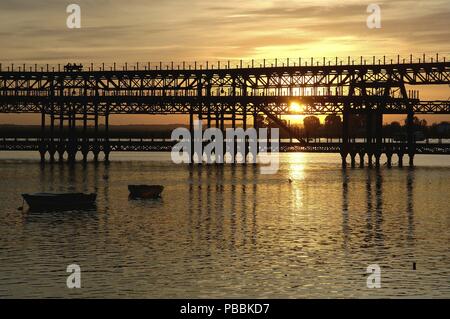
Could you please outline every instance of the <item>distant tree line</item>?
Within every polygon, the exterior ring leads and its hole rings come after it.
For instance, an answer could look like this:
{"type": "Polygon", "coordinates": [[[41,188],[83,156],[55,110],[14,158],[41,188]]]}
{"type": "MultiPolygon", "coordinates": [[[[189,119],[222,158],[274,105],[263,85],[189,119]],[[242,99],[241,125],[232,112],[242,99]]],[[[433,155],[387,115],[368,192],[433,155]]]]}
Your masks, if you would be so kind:
{"type": "MultiPolygon", "coordinates": [[[[316,137],[335,138],[342,137],[342,118],[336,114],[331,114],[326,117],[322,124],[317,116],[306,116],[303,121],[303,126],[299,125],[291,125],[291,127],[298,131],[299,135],[312,138],[316,137]]],[[[442,122],[429,125],[426,120],[413,117],[413,128],[414,132],[423,134],[424,138],[450,138],[450,122],[442,122]]],[[[367,121],[365,115],[353,114],[349,118],[349,136],[357,138],[365,137],[366,133],[367,121]]],[[[403,124],[395,120],[389,124],[382,125],[382,133],[383,137],[392,137],[406,136],[407,132],[406,123],[406,119],[403,124]]],[[[260,126],[273,127],[277,126],[266,118],[260,121],[260,126]]],[[[373,122],[368,124],[372,126],[372,131],[375,132],[375,122],[373,119],[373,122]]],[[[286,125],[289,122],[285,121],[286,125]]],[[[283,133],[280,135],[283,137],[283,133]]]]}
{"type": "MultiPolygon", "coordinates": [[[[308,116],[304,118],[303,124],[290,125],[287,120],[283,122],[288,126],[299,136],[313,138],[317,137],[330,138],[337,138],[342,137],[342,118],[336,114],[331,114],[326,117],[323,123],[315,116],[308,116]]],[[[110,126],[109,135],[112,138],[170,138],[173,129],[182,126],[187,127],[187,125],[119,125],[117,126],[110,126]]],[[[424,138],[450,138],[450,122],[442,122],[429,125],[426,120],[414,117],[413,126],[415,132],[420,132],[424,138]]],[[[41,126],[37,125],[0,125],[0,138],[5,137],[21,137],[38,138],[42,136],[41,126]]],[[[352,138],[361,138],[366,136],[366,118],[364,115],[354,114],[349,117],[349,136],[352,138]]],[[[383,137],[388,137],[392,138],[397,137],[406,136],[407,132],[405,122],[401,123],[397,121],[389,123],[382,126],[383,137]]],[[[269,118],[261,115],[256,118],[257,127],[277,127],[277,124],[271,122],[269,118]]],[[[94,129],[91,125],[87,130],[87,135],[92,138],[95,134],[94,129]]],[[[280,129],[280,138],[289,138],[288,133],[280,129]]],[[[100,124],[99,131],[99,137],[104,136],[104,126],[100,124]]],[[[83,133],[83,129],[77,126],[77,135],[81,137],[83,133]]],[[[60,135],[59,127],[55,127],[55,137],[60,135]]],[[[50,136],[50,130],[48,126],[46,129],[46,136],[50,136]]],[[[375,122],[371,122],[372,129],[375,133],[375,122]]],[[[62,135],[70,134],[66,128],[62,135]]],[[[226,127],[231,127],[227,122],[226,127]]]]}

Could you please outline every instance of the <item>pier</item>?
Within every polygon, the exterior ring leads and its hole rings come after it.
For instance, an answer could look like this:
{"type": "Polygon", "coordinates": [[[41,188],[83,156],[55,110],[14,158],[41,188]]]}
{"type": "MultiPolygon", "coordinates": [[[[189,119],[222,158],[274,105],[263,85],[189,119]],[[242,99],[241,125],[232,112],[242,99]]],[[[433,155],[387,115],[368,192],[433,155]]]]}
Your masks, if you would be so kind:
{"type": "Polygon", "coordinates": [[[408,157],[409,164],[413,166],[415,154],[450,154],[448,144],[435,142],[422,143],[416,142],[413,126],[414,115],[424,114],[450,114],[450,100],[423,101],[417,90],[410,90],[415,85],[450,85],[450,56],[415,56],[371,57],[320,59],[302,59],[198,62],[79,65],[75,68],[64,65],[0,65],[0,113],[35,113],[41,115],[41,137],[36,140],[25,138],[15,140],[0,136],[0,150],[38,150],[43,161],[49,153],[50,161],[63,160],[66,153],[68,162],[74,162],[79,151],[85,160],[91,152],[96,162],[101,154],[107,162],[112,151],[170,151],[174,141],[123,140],[111,139],[109,135],[109,124],[111,116],[128,114],[144,116],[186,114],[192,132],[195,119],[205,121],[207,128],[214,127],[224,130],[226,125],[231,128],[258,126],[258,116],[265,116],[288,134],[292,141],[280,143],[280,151],[317,152],[332,152],[340,154],[345,167],[349,157],[352,166],[356,166],[356,157],[363,164],[366,157],[369,165],[380,166],[380,156],[386,155],[390,167],[394,153],[398,158],[399,165],[403,165],[403,158],[408,157]],[[335,114],[342,118],[341,138],[333,142],[312,140],[300,135],[280,117],[288,115],[327,115],[335,114]],[[388,140],[382,136],[383,117],[387,114],[403,114],[407,117],[407,139],[400,143],[388,140]],[[365,117],[366,126],[363,141],[356,140],[350,129],[351,118],[356,115],[365,117]],[[290,106],[293,102],[301,105],[303,109],[294,111],[290,106]],[[94,134],[88,134],[88,127],[93,127],[94,134]]]}

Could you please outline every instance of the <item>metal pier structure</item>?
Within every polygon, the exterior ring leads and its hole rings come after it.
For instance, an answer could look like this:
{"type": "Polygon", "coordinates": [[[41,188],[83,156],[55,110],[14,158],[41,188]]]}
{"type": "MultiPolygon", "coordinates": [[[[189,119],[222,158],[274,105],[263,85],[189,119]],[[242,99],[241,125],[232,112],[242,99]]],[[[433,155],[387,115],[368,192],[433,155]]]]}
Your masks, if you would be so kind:
{"type": "Polygon", "coordinates": [[[197,63],[149,63],[97,65],[82,66],[78,65],[0,65],[0,113],[40,113],[42,137],[36,143],[4,140],[0,150],[38,149],[43,160],[48,152],[53,162],[57,154],[62,161],[66,153],[68,161],[74,162],[78,151],[85,159],[91,151],[96,161],[101,151],[108,162],[110,152],[118,150],[129,151],[165,150],[168,144],[154,141],[151,148],[147,142],[128,142],[111,140],[109,136],[110,116],[123,114],[156,115],[184,114],[188,116],[192,132],[195,118],[205,121],[207,127],[216,127],[224,130],[226,125],[233,127],[241,126],[245,129],[251,124],[257,128],[259,115],[264,115],[288,133],[297,143],[282,143],[281,150],[335,152],[341,154],[344,167],[349,156],[353,166],[357,154],[363,163],[366,156],[370,165],[380,166],[380,156],[385,153],[390,164],[393,153],[397,154],[401,165],[406,154],[412,166],[415,154],[449,154],[449,146],[441,143],[420,144],[414,140],[413,119],[416,114],[450,114],[450,100],[421,101],[418,92],[410,87],[420,85],[450,85],[450,56],[423,56],[417,57],[409,56],[333,59],[303,59],[234,61],[197,63]],[[342,137],[338,143],[311,143],[282,121],[281,116],[298,114],[319,115],[337,114],[342,117],[342,137]],[[384,142],[382,132],[383,117],[387,114],[405,114],[407,119],[407,138],[404,144],[384,142]],[[366,124],[364,143],[354,142],[349,123],[354,114],[364,116],[366,124]],[[289,106],[293,103],[301,104],[303,110],[294,112],[289,106]],[[87,132],[90,125],[95,131],[93,139],[87,132]],[[99,123],[105,128],[100,132],[99,123]]]}

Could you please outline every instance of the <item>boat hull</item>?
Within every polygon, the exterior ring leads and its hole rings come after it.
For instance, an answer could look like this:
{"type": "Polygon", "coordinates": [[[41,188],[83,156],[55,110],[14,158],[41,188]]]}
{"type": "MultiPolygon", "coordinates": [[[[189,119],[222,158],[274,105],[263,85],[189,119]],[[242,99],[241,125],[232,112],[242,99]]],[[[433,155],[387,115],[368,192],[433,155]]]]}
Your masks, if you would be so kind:
{"type": "Polygon", "coordinates": [[[22,194],[23,198],[31,210],[66,210],[77,209],[90,208],[95,206],[97,194],[70,193],[64,194],[42,193],[38,193],[36,194],[22,194]]]}
{"type": "Polygon", "coordinates": [[[164,188],[163,186],[159,185],[129,185],[128,188],[130,193],[130,197],[133,198],[154,199],[161,197],[161,194],[164,188]]]}

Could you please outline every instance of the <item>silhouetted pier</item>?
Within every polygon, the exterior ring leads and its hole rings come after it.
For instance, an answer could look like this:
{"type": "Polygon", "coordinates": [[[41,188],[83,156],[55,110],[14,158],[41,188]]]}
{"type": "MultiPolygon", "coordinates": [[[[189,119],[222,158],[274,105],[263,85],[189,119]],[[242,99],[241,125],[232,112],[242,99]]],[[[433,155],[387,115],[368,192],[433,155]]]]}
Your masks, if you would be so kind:
{"type": "Polygon", "coordinates": [[[407,90],[407,86],[450,84],[450,56],[430,56],[338,58],[234,61],[210,62],[151,63],[84,65],[55,65],[0,65],[0,113],[37,113],[41,115],[42,137],[37,141],[13,141],[4,139],[0,150],[38,149],[43,160],[48,152],[53,161],[57,153],[62,160],[66,152],[69,161],[74,161],[79,151],[85,160],[91,151],[96,161],[101,151],[107,162],[111,151],[138,151],[168,150],[173,142],[141,141],[116,141],[109,137],[110,116],[122,114],[157,115],[188,114],[191,132],[196,118],[206,122],[207,127],[216,127],[224,130],[226,125],[246,128],[251,125],[258,129],[258,116],[264,115],[295,139],[298,143],[281,143],[281,150],[332,152],[340,153],[345,166],[348,155],[354,167],[357,154],[363,162],[366,156],[370,166],[373,160],[379,167],[381,154],[385,154],[390,164],[393,153],[399,155],[399,164],[403,163],[403,156],[407,155],[412,166],[415,154],[449,154],[448,145],[440,143],[417,143],[414,136],[413,119],[416,114],[450,114],[449,100],[435,101],[422,101],[416,90],[407,90]],[[281,120],[281,116],[298,114],[319,115],[342,115],[342,138],[336,143],[310,142],[281,120]],[[404,143],[385,142],[381,133],[384,114],[405,114],[407,118],[407,137],[404,143]],[[364,116],[366,125],[364,142],[356,142],[350,131],[350,119],[355,115],[364,116]],[[303,109],[294,112],[290,107],[291,103],[299,103],[303,109]],[[86,131],[92,125],[95,137],[90,137],[86,131]],[[100,121],[104,130],[99,131],[100,121]]]}

